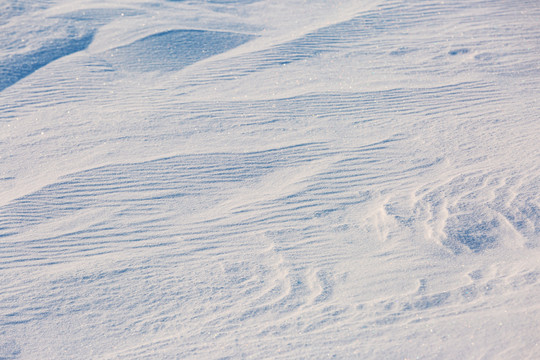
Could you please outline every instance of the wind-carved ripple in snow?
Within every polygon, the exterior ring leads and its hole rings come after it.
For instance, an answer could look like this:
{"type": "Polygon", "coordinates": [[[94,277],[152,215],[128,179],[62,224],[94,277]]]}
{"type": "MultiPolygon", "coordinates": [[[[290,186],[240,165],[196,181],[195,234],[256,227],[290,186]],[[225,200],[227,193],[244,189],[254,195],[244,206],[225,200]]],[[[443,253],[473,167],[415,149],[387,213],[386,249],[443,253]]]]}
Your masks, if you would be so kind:
{"type": "MultiPolygon", "coordinates": [[[[356,224],[347,222],[347,211],[377,198],[377,194],[363,191],[373,183],[387,182],[394,184],[423,171],[432,165],[415,166],[406,171],[389,171],[397,154],[391,149],[404,138],[397,136],[353,149],[334,151],[325,144],[314,143],[243,154],[215,154],[178,156],[141,163],[110,165],[66,176],[60,181],[0,208],[1,244],[6,251],[1,266],[5,268],[33,268],[114,259],[107,272],[86,268],[79,274],[66,273],[67,279],[57,279],[60,284],[71,283],[76,295],[53,312],[50,304],[60,301],[53,295],[38,307],[15,306],[11,311],[19,321],[26,322],[53,317],[59,311],[75,311],[85,318],[86,301],[98,302],[106,311],[113,311],[113,300],[107,294],[120,277],[129,282],[160,283],[159,289],[149,286],[160,294],[160,312],[144,312],[151,304],[149,299],[128,289],[114,290],[123,301],[123,306],[138,309],[137,324],[124,324],[143,333],[161,317],[169,327],[179,323],[190,324],[181,331],[186,339],[212,338],[216,333],[242,327],[242,331],[252,331],[260,338],[294,332],[309,333],[333,329],[350,320],[357,310],[339,301],[336,288],[345,282],[346,274],[335,269],[335,265],[351,256],[347,250],[356,243],[356,224]],[[99,299],[86,300],[83,294],[94,293],[99,299]],[[173,309],[179,301],[187,312],[173,309]],[[206,307],[220,308],[217,315],[206,307]],[[156,266],[163,267],[164,271],[154,271],[156,266]],[[121,260],[129,255],[131,261],[121,260]]],[[[24,289],[27,298],[36,298],[35,289],[24,289]]],[[[50,283],[51,294],[59,294],[57,285],[50,283]]],[[[1,320],[7,327],[11,317],[1,320]]]]}
{"type": "Polygon", "coordinates": [[[128,71],[141,71],[145,72],[152,71],[176,71],[196,62],[234,48],[252,39],[252,35],[239,33],[198,30],[172,30],[165,32],[159,33],[137,40],[133,43],[110,50],[103,54],[104,58],[120,69],[128,71]]]}
{"type": "Polygon", "coordinates": [[[37,48],[29,50],[23,53],[16,53],[6,57],[0,58],[0,91],[1,91],[50,63],[58,59],[63,57],[85,49],[89,46],[93,38],[93,32],[89,31],[87,32],[70,34],[68,37],[60,39],[56,38],[46,41],[37,48]]]}
{"type": "Polygon", "coordinates": [[[427,205],[431,212],[429,223],[433,231],[433,237],[453,253],[458,254],[465,252],[480,253],[490,249],[501,247],[515,248],[528,247],[537,247],[540,236],[540,208],[538,204],[538,191],[539,179],[529,175],[506,175],[499,173],[491,173],[473,172],[455,177],[446,183],[428,191],[422,195],[421,206],[427,205]]]}
{"type": "MultiPolygon", "coordinates": [[[[240,186],[247,184],[278,168],[311,161],[320,157],[323,147],[317,143],[242,155],[227,154],[189,155],[156,160],[144,163],[112,165],[67,176],[61,181],[47,186],[40,190],[3,206],[0,210],[0,238],[8,239],[33,227],[47,226],[63,218],[69,218],[81,212],[97,210],[112,213],[109,221],[96,223],[77,231],[61,232],[55,236],[52,230],[50,237],[30,240],[27,245],[31,247],[37,246],[45,252],[54,251],[57,245],[61,247],[69,245],[74,253],[83,249],[90,250],[92,246],[101,247],[104,242],[137,242],[161,237],[170,238],[172,233],[160,233],[161,223],[170,217],[189,216],[196,212],[200,213],[226,199],[240,186]],[[124,222],[126,218],[139,219],[130,226],[124,222]],[[306,147],[312,151],[303,152],[306,147]]],[[[201,231],[200,236],[208,235],[201,231]]]]}
{"type": "MultiPolygon", "coordinates": [[[[156,25],[156,34],[125,44],[121,41],[137,35],[117,26],[103,27],[96,33],[105,49],[114,38],[124,45],[103,52],[87,51],[51,60],[27,79],[5,90],[0,115],[21,130],[2,142],[10,163],[28,159],[31,153],[41,148],[50,165],[65,163],[100,144],[110,150],[103,162],[118,160],[116,144],[157,160],[110,165],[77,172],[0,207],[0,286],[0,358],[78,356],[93,348],[99,358],[136,358],[161,356],[224,357],[342,357],[403,358],[425,354],[420,342],[451,356],[466,353],[477,358],[510,354],[526,357],[537,342],[534,323],[540,274],[534,250],[539,244],[538,168],[515,170],[521,150],[534,162],[535,101],[536,73],[537,34],[536,7],[502,1],[469,2],[386,1],[373,10],[355,13],[353,18],[283,40],[266,38],[266,31],[255,45],[224,53],[252,39],[241,29],[253,29],[253,18],[234,32],[177,29],[177,20],[156,25]],[[333,73],[313,87],[301,85],[310,75],[322,76],[333,73]],[[191,152],[190,144],[205,152],[163,158],[169,151],[191,152]],[[38,137],[40,126],[54,127],[55,137],[38,137]],[[499,331],[503,321],[506,331],[521,335],[519,343],[499,331]],[[77,108],[81,114],[60,122],[59,117],[77,108]],[[475,338],[485,346],[472,346],[463,338],[475,338]],[[272,84],[289,76],[291,83],[272,84]],[[501,355],[497,344],[510,350],[501,355]],[[19,140],[29,128],[28,139],[19,140]],[[357,339],[368,339],[366,347],[357,339]]],[[[167,2],[140,5],[135,21],[148,22],[167,2]]],[[[110,10],[99,9],[64,16],[68,23],[95,19],[110,10]]],[[[180,20],[197,16],[197,0],[178,4],[180,20]]],[[[220,6],[234,8],[238,2],[208,1],[218,23],[232,18],[219,16],[220,6]]],[[[71,34],[76,38],[93,32],[83,27],[71,34]]],[[[5,175],[4,182],[20,180],[16,171],[5,175]]],[[[50,59],[56,50],[46,49],[38,61],[50,59]]]]}
{"type": "MultiPolygon", "coordinates": [[[[532,58],[514,51],[504,39],[505,15],[506,9],[498,4],[482,1],[488,15],[495,23],[489,33],[476,26],[475,19],[470,17],[469,3],[460,1],[449,3],[411,3],[399,1],[392,1],[383,3],[372,10],[362,12],[350,19],[314,30],[297,38],[280,43],[270,45],[264,49],[234,57],[225,61],[218,59],[194,74],[184,74],[182,86],[208,84],[218,81],[235,79],[271,69],[278,69],[286,65],[313,60],[327,54],[339,54],[347,66],[351,59],[355,59],[355,71],[380,74],[384,78],[390,65],[396,73],[420,81],[423,76],[434,76],[437,81],[442,77],[468,74],[472,66],[476,71],[505,76],[528,76],[536,74],[536,65],[532,58]],[[438,26],[445,31],[423,38],[415,37],[416,33],[429,34],[433,26],[438,26]],[[452,26],[440,21],[442,17],[453,20],[452,26]],[[370,61],[374,55],[379,61],[370,61]],[[408,46],[399,46],[406,41],[408,46]],[[409,33],[409,29],[414,29],[414,33],[409,33]],[[356,61],[362,57],[366,61],[356,61]],[[416,14],[422,14],[421,19],[416,14]]],[[[538,46],[534,39],[535,24],[534,10],[521,26],[523,33],[529,34],[524,40],[532,50],[538,46]]],[[[332,57],[325,61],[334,61],[332,57]]]]}
{"type": "MultiPolygon", "coordinates": [[[[66,176],[60,181],[8,204],[0,209],[1,245],[4,251],[0,267],[6,270],[20,268],[24,271],[46,267],[55,273],[39,290],[22,284],[15,278],[8,281],[1,297],[5,306],[0,314],[0,325],[10,327],[39,320],[42,325],[64,314],[83,318],[85,323],[101,326],[102,320],[95,318],[89,309],[98,305],[105,315],[119,310],[138,315],[123,319],[124,326],[137,334],[145,334],[158,318],[164,321],[166,331],[175,330],[184,339],[196,342],[221,329],[237,328],[241,324],[247,328],[259,329],[257,319],[264,318],[270,321],[276,313],[289,314],[306,302],[313,289],[318,294],[317,279],[311,288],[304,282],[302,274],[292,270],[285,262],[274,242],[263,234],[273,222],[247,221],[243,227],[234,223],[239,217],[228,218],[237,206],[245,201],[245,193],[256,195],[274,171],[288,167],[304,167],[320,159],[329,148],[323,144],[313,143],[243,154],[224,153],[178,156],[139,163],[110,165],[66,176]],[[132,287],[117,287],[119,279],[143,285],[142,292],[132,287]],[[29,301],[22,304],[12,300],[24,296],[29,301]],[[220,308],[218,316],[207,307],[220,308]],[[40,295],[43,290],[49,295],[44,299],[40,295]],[[94,267],[86,265],[94,262],[102,264],[94,267]]],[[[322,289],[328,288],[328,275],[320,274],[322,289]]],[[[272,181],[267,185],[280,187],[272,181]]],[[[151,343],[136,346],[151,347],[151,343]]]]}

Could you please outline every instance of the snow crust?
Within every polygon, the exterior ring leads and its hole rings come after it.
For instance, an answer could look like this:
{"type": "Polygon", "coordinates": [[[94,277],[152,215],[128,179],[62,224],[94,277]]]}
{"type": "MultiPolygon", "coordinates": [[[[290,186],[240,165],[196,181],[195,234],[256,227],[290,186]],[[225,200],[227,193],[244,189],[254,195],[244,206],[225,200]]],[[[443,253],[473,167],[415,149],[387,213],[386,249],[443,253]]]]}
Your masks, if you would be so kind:
{"type": "Polygon", "coordinates": [[[433,1],[344,1],[206,0],[164,1],[128,0],[6,1],[0,3],[0,333],[0,359],[330,359],[535,359],[540,352],[540,145],[540,7],[538,1],[479,0],[433,1]]]}

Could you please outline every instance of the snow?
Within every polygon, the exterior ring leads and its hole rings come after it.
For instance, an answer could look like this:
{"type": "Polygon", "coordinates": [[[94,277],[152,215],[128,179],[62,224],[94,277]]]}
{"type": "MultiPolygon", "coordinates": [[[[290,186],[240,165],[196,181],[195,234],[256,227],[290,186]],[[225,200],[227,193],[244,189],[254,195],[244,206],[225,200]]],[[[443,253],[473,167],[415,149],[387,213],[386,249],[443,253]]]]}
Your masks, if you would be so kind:
{"type": "Polygon", "coordinates": [[[345,359],[466,358],[535,359],[540,351],[540,146],[540,101],[540,8],[536,1],[344,1],[204,0],[166,1],[126,0],[24,1],[6,0],[0,7],[0,184],[0,359],[142,359],[146,358],[229,359],[345,359]]]}

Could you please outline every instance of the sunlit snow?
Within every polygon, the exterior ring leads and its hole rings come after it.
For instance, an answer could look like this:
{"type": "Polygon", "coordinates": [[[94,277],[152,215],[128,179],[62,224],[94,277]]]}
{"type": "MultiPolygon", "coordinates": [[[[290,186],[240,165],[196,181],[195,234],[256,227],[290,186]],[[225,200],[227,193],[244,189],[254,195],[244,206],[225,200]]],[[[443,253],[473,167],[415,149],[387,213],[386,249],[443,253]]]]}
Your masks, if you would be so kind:
{"type": "Polygon", "coordinates": [[[540,353],[540,3],[536,1],[480,0],[377,0],[193,0],[177,1],[155,0],[3,0],[0,9],[0,359],[536,359],[540,353]]]}

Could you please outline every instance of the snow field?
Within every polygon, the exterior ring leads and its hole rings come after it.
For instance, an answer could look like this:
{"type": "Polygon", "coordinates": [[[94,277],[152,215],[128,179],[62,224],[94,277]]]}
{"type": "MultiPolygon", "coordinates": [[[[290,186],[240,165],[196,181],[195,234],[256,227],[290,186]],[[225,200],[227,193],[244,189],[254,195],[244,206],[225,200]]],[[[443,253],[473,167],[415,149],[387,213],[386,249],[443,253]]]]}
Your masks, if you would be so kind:
{"type": "Polygon", "coordinates": [[[272,358],[276,359],[379,358],[467,358],[534,359],[538,351],[540,275],[538,104],[539,9],[537,2],[481,1],[350,2],[200,1],[124,1],[116,2],[84,1],[5,2],[0,11],[0,114],[0,359],[272,358]]]}

